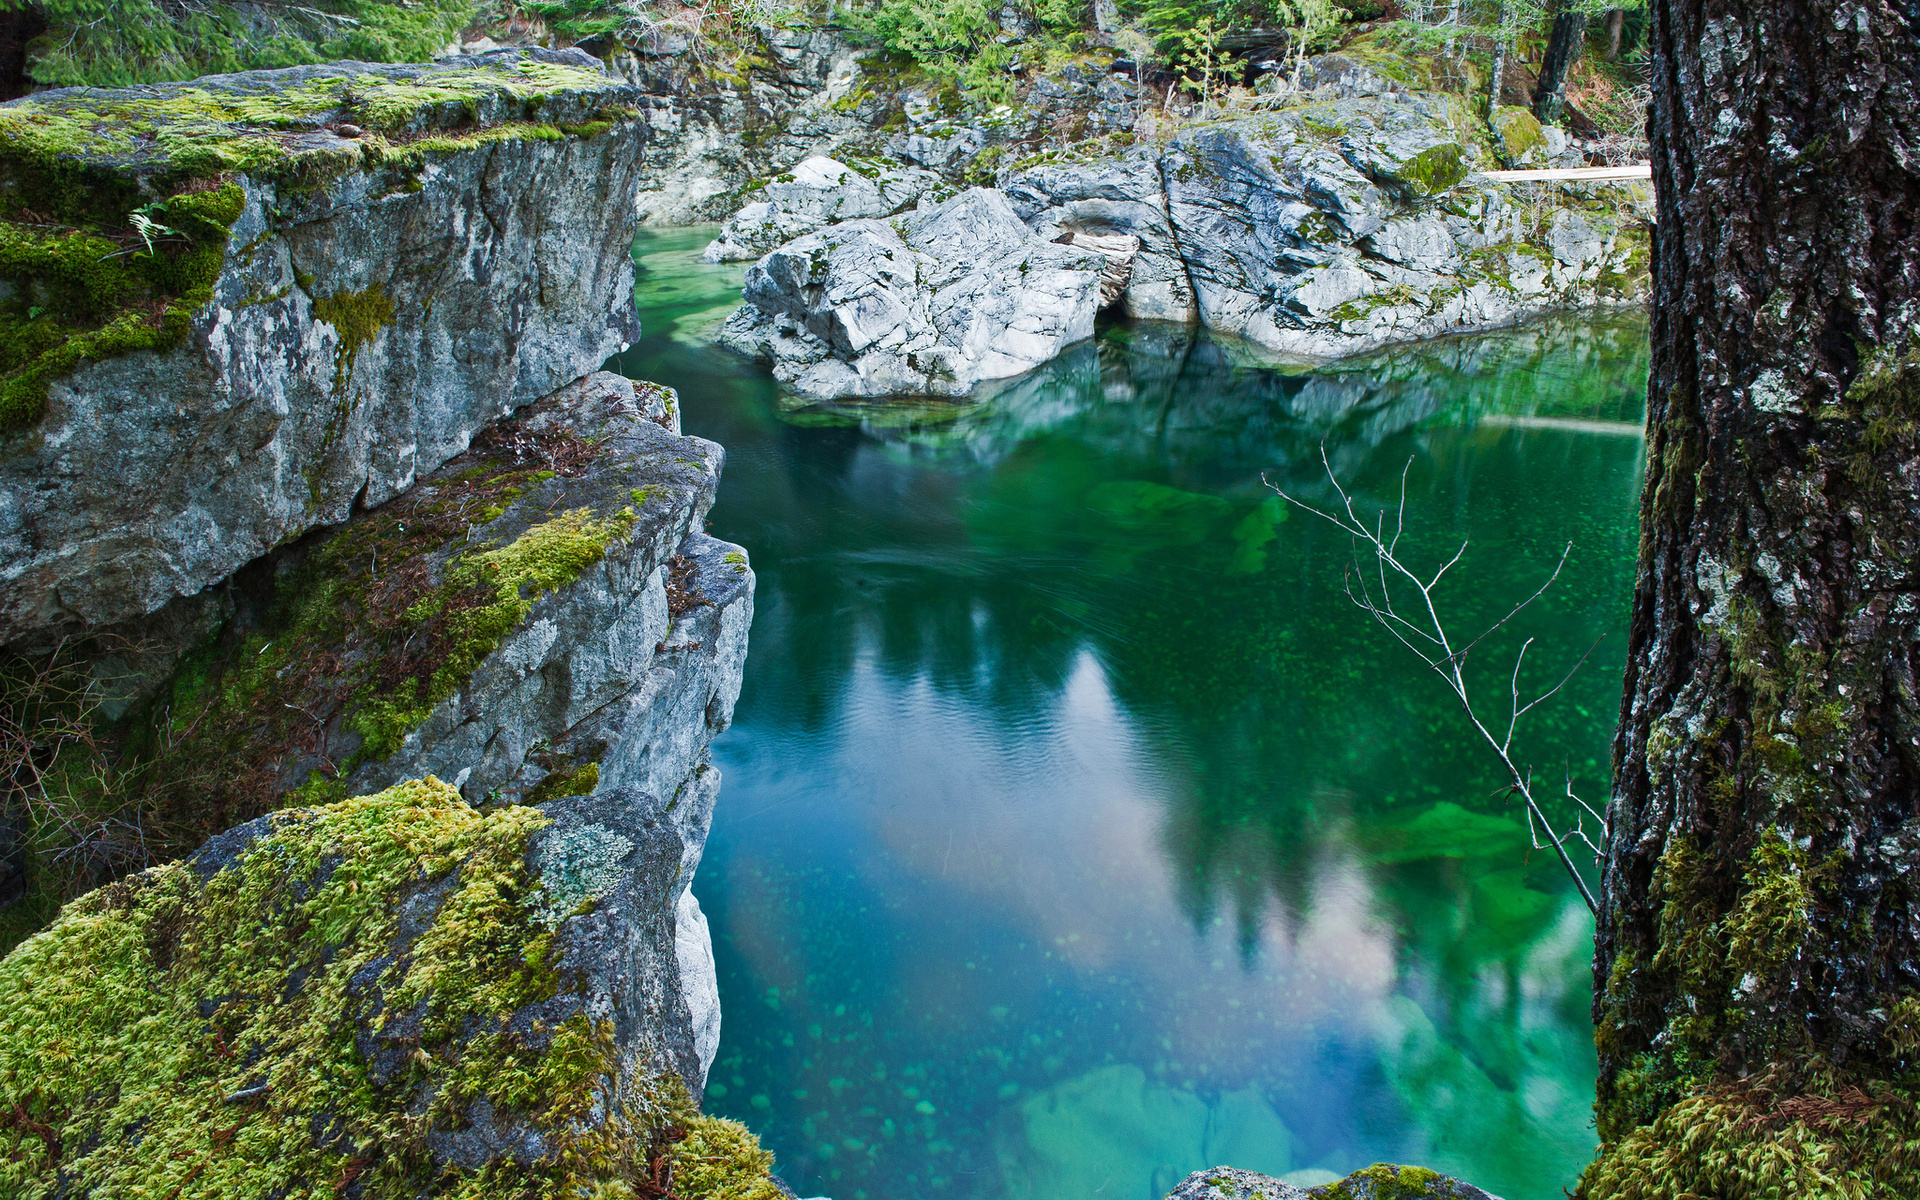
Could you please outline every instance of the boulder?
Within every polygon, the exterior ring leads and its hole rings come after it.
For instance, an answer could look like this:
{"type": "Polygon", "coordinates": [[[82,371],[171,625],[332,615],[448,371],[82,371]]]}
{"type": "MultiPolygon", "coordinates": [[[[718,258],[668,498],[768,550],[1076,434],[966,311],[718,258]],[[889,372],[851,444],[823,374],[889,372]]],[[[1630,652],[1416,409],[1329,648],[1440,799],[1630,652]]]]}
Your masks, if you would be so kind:
{"type": "Polygon", "coordinates": [[[1064,235],[1133,238],[1135,243],[1120,299],[1124,313],[1138,319],[1188,321],[1196,312],[1185,263],[1171,226],[1159,169],[1151,157],[1135,155],[1114,160],[1086,162],[1072,161],[1038,165],[1012,174],[1004,187],[1015,210],[1041,237],[1054,241],[1064,235]]]}
{"type": "Polygon", "coordinates": [[[924,196],[941,189],[939,177],[925,170],[903,169],[869,160],[851,166],[818,155],[800,162],[792,170],[748,189],[749,201],[729,219],[702,256],[710,263],[755,260],[786,242],[830,224],[846,220],[889,217],[914,206],[924,196]]]}
{"type": "MultiPolygon", "coordinates": [[[[218,603],[202,622],[170,621],[172,607],[123,631],[112,644],[175,647],[92,667],[114,692],[117,739],[167,748],[140,761],[139,786],[115,798],[148,829],[148,854],[182,853],[197,838],[278,808],[366,794],[432,774],[475,804],[527,803],[623,788],[645,801],[682,850],[671,867],[672,940],[687,1018],[662,1034],[684,1051],[679,1069],[696,1093],[717,1044],[719,1002],[704,918],[686,884],[697,866],[719,786],[707,745],[729,725],[744,666],[754,580],[744,551],[703,533],[723,457],[715,444],[677,434],[677,401],[670,391],[601,372],[555,393],[477,438],[473,447],[390,503],[251,565],[218,591],[218,603]]],[[[28,873],[43,907],[57,876],[28,873]]],[[[107,877],[136,865],[109,857],[107,877]]]]}
{"type": "Polygon", "coordinates": [[[1276,1178],[1230,1167],[1216,1167],[1192,1173],[1165,1200],[1499,1200],[1480,1189],[1425,1168],[1376,1164],[1334,1182],[1310,1187],[1300,1187],[1276,1178]]]}
{"type": "Polygon", "coordinates": [[[801,394],[818,398],[911,395],[962,397],[981,381],[1019,374],[1054,357],[1065,347],[1092,334],[1108,259],[1104,254],[1042,239],[1022,223],[1002,192],[975,187],[939,205],[886,221],[862,220],[842,223],[788,243],[748,269],[744,306],[723,326],[720,340],[770,361],[777,379],[801,394]]]}
{"type": "Polygon", "coordinates": [[[0,961],[0,1102],[15,1118],[0,1129],[0,1192],[17,1197],[150,1194],[183,1200],[322,1193],[348,1196],[666,1194],[671,1171],[685,1196],[712,1194],[778,1200],[768,1156],[741,1127],[696,1113],[701,1083],[676,949],[676,903],[689,846],[666,798],[623,787],[526,806],[472,807],[450,785],[430,777],[336,804],[276,812],[213,838],[189,859],[127,877],[68,904],[57,921],[0,961]]]}
{"type": "Polygon", "coordinates": [[[583,53],[532,49],[417,65],[337,63],[116,90],[60,89],[0,105],[0,172],[7,194],[33,201],[25,218],[0,217],[12,244],[0,297],[31,355],[0,378],[0,646],[36,633],[125,620],[206,588],[274,547],[393,497],[466,447],[479,428],[593,370],[637,335],[628,247],[648,125],[635,117],[641,96],[583,53]],[[62,265],[74,254],[104,262],[80,296],[62,265]],[[149,249],[134,226],[139,214],[160,226],[149,249]],[[77,226],[76,232],[46,233],[45,219],[77,226]],[[86,187],[58,185],[70,168],[86,187]]]}

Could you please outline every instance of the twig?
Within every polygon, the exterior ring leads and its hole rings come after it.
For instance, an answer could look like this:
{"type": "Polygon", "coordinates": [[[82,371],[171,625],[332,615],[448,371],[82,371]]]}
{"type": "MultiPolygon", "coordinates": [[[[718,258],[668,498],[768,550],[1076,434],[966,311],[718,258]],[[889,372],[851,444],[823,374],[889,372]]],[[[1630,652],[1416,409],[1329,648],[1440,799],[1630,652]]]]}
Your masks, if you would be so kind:
{"type": "MultiPolygon", "coordinates": [[[[1507,625],[1551,587],[1563,570],[1573,546],[1569,541],[1550,574],[1538,588],[1471,641],[1456,648],[1436,605],[1435,589],[1466,553],[1467,541],[1428,576],[1412,570],[1398,556],[1398,545],[1405,531],[1406,487],[1412,459],[1402,471],[1394,524],[1389,534],[1383,507],[1370,525],[1356,513],[1353,499],[1336,477],[1323,444],[1320,450],[1324,469],[1341,502],[1337,512],[1327,512],[1292,496],[1263,476],[1263,482],[1287,501],[1335,525],[1355,540],[1355,555],[1344,576],[1348,597],[1441,677],[1461,705],[1468,720],[1502,762],[1511,781],[1505,791],[1523,798],[1533,848],[1553,849],[1590,911],[1598,917],[1597,900],[1564,847],[1568,839],[1578,838],[1597,854],[1600,848],[1586,832],[1582,815],[1564,833],[1557,831],[1537,800],[1530,769],[1523,769],[1513,758],[1512,747],[1521,717],[1559,692],[1598,647],[1597,639],[1555,685],[1531,699],[1522,700],[1520,671],[1534,638],[1527,638],[1516,653],[1510,678],[1509,720],[1503,736],[1497,737],[1477,713],[1463,669],[1471,651],[1507,625]],[[1420,599],[1411,618],[1397,609],[1392,590],[1396,583],[1415,589],[1420,599]],[[1372,550],[1378,594],[1367,583],[1368,572],[1362,567],[1360,542],[1372,550]]],[[[1575,794],[1569,772],[1565,794],[1599,824],[1603,842],[1608,833],[1605,818],[1575,794]]]]}

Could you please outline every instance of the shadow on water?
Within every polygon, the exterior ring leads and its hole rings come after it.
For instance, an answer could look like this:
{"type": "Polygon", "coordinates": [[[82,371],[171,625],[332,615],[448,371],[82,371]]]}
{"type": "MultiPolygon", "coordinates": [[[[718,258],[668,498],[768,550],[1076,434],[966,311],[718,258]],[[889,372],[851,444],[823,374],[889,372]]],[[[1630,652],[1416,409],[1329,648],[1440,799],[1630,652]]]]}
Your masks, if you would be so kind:
{"type": "Polygon", "coordinates": [[[701,231],[672,231],[638,243],[646,336],[613,366],[679,387],[688,429],[729,448],[713,532],[749,547],[759,576],[758,613],[737,724],[714,747],[727,782],[696,890],[713,923],[725,1014],[709,1107],[755,1127],[802,1195],[1149,1200],[1191,1170],[1226,1161],[1311,1184],[1377,1160],[1415,1161],[1460,1174],[1513,1200],[1556,1197],[1592,1153],[1588,915],[1550,857],[1538,851],[1438,681],[1348,602],[1341,583],[1352,549],[1338,531],[1274,496],[1262,476],[1315,505],[1332,503],[1321,448],[1364,512],[1396,504],[1403,475],[1415,558],[1470,547],[1446,603],[1459,629],[1487,622],[1541,581],[1569,539],[1575,547],[1559,585],[1472,664],[1489,704],[1501,701],[1519,638],[1537,638],[1521,682],[1542,685],[1601,637],[1593,662],[1523,729],[1523,751],[1542,773],[1604,796],[1632,566],[1646,351],[1641,323],[1590,317],[1407,349],[1316,371],[1276,370],[1181,328],[1123,325],[967,405],[792,406],[759,370],[703,343],[736,296],[740,269],[698,264],[701,231]]]}

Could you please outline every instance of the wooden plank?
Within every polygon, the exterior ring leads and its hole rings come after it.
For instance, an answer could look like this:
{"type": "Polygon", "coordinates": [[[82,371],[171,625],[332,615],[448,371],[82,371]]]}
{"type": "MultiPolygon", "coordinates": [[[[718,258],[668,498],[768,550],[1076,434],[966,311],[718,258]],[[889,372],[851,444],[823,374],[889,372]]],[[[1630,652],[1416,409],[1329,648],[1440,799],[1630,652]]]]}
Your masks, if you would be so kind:
{"type": "Polygon", "coordinates": [[[1489,180],[1507,182],[1540,181],[1546,182],[1559,181],[1610,182],[1650,181],[1651,177],[1651,164],[1636,164],[1622,167],[1576,168],[1520,170],[1496,170],[1478,173],[1489,180]]]}

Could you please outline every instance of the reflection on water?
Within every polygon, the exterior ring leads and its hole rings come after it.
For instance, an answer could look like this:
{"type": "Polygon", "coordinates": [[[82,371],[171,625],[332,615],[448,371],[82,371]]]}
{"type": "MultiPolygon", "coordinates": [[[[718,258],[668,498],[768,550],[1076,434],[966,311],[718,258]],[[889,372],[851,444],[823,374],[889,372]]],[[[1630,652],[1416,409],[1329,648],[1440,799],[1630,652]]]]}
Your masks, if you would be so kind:
{"type": "MultiPolygon", "coordinates": [[[[763,373],[701,343],[735,294],[740,270],[697,263],[704,230],[660,234],[639,244],[646,337],[615,365],[680,387],[688,428],[729,447],[714,532],[751,548],[759,578],[758,616],[736,726],[715,745],[727,782],[696,889],[713,923],[725,1014],[709,1107],[754,1126],[803,1196],[1149,1200],[1198,1167],[1226,1162],[1314,1183],[1377,1160],[1422,1161],[1517,1200],[1556,1197],[1590,1155],[1589,917],[1549,856],[1528,851],[1527,831],[1434,678],[1347,602],[1340,581],[1351,550],[1334,529],[1282,504],[1261,479],[1325,503],[1321,449],[1366,505],[1393,502],[1405,468],[1412,540],[1427,554],[1472,540],[1450,603],[1463,629],[1532,589],[1572,538],[1564,581],[1513,633],[1536,638],[1540,680],[1605,634],[1593,665],[1525,731],[1528,757],[1603,794],[1630,581],[1645,351],[1642,327],[1586,321],[1440,344],[1310,373],[1244,367],[1229,347],[1173,328],[1119,328],[975,404],[786,411],[763,373]]],[[[1490,699],[1504,693],[1514,638],[1480,656],[1490,699]]]]}

